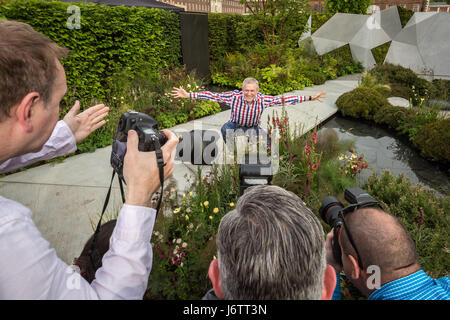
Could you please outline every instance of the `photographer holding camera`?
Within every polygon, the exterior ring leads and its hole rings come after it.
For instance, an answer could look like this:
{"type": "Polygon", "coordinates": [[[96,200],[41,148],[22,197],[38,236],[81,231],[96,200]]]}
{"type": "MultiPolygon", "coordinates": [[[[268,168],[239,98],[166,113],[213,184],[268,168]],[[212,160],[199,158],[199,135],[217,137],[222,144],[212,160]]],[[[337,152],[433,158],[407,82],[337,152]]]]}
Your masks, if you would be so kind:
{"type": "Polygon", "coordinates": [[[343,270],[346,276],[357,289],[370,300],[450,300],[450,276],[437,279],[430,278],[421,268],[416,253],[415,244],[405,228],[398,219],[383,210],[379,203],[363,190],[357,187],[345,189],[345,198],[351,203],[346,208],[334,197],[326,197],[319,211],[322,217],[333,229],[327,236],[326,242],[327,254],[327,263],[333,266],[337,273],[337,285],[332,299],[340,299],[340,285],[339,274],[343,270]]]}
{"type": "MultiPolygon", "coordinates": [[[[95,280],[90,284],[79,276],[79,287],[68,286],[74,275],[66,264],[56,256],[55,251],[42,236],[31,218],[31,210],[18,203],[0,196],[0,299],[141,299],[146,289],[152,262],[152,250],[149,242],[155,220],[155,210],[149,207],[150,198],[160,185],[159,169],[155,152],[140,152],[138,148],[140,142],[136,131],[129,130],[126,145],[127,150],[123,164],[123,176],[127,186],[125,203],[120,212],[110,242],[110,250],[103,256],[102,267],[97,271],[95,280]]],[[[67,55],[67,50],[58,46],[49,39],[22,22],[0,21],[0,136],[0,159],[1,171],[5,172],[44,159],[48,159],[75,151],[77,143],[104,124],[104,118],[109,110],[101,104],[78,114],[79,102],[59,123],[59,105],[67,89],[65,73],[59,59],[67,55]]],[[[164,180],[173,173],[173,161],[178,140],[174,134],[165,129],[168,140],[161,149],[164,161],[164,180]]]]}

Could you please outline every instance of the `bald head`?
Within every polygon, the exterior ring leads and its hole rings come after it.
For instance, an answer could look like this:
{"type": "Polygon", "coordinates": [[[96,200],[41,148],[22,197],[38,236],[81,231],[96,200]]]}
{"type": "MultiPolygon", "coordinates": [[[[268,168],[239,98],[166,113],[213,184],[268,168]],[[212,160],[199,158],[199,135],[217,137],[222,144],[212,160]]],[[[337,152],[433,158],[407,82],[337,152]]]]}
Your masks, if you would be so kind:
{"type": "MultiPolygon", "coordinates": [[[[345,220],[354,241],[363,264],[363,268],[373,265],[379,266],[383,274],[389,278],[395,274],[406,272],[411,268],[418,268],[419,266],[416,255],[415,244],[402,224],[393,216],[381,210],[372,208],[367,208],[355,211],[346,216],[345,220]]],[[[340,238],[344,253],[356,257],[356,253],[348,239],[345,228],[344,227],[340,238]]]]}

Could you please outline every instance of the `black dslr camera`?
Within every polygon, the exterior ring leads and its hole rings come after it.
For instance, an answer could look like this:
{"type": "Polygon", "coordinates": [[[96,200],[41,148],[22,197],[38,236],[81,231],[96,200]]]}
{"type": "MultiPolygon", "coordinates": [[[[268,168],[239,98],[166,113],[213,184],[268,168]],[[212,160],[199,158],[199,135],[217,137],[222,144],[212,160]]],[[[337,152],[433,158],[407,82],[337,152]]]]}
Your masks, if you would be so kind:
{"type": "MultiPolygon", "coordinates": [[[[113,168],[113,173],[110,186],[106,197],[102,212],[91,242],[88,253],[92,268],[95,272],[102,264],[102,256],[97,245],[97,241],[99,234],[103,215],[107,207],[109,201],[113,179],[116,172],[119,177],[119,182],[122,200],[125,204],[125,197],[122,184],[124,180],[123,171],[124,158],[127,150],[127,139],[129,130],[135,130],[139,138],[138,151],[147,152],[155,151],[157,160],[157,164],[159,168],[159,175],[161,186],[161,194],[156,209],[157,215],[161,204],[164,179],[163,167],[164,167],[162,151],[161,148],[168,140],[164,133],[158,130],[158,125],[155,119],[145,114],[133,111],[128,111],[121,116],[115,133],[110,161],[113,168]]],[[[107,235],[110,236],[110,231],[107,235]]]]}
{"type": "Polygon", "coordinates": [[[139,141],[138,150],[146,152],[156,151],[160,149],[168,140],[164,133],[158,130],[158,124],[155,119],[148,115],[134,111],[128,111],[121,116],[116,131],[112,147],[111,160],[111,164],[116,173],[118,174],[120,179],[123,179],[123,163],[126,152],[128,130],[134,130],[138,133],[139,141]]]}
{"type": "MultiPolygon", "coordinates": [[[[341,253],[341,249],[338,242],[337,232],[345,222],[344,218],[346,214],[361,208],[378,208],[383,210],[382,206],[364,190],[358,187],[354,187],[345,189],[345,199],[351,204],[345,207],[335,196],[329,196],[323,199],[322,204],[319,210],[322,219],[333,228],[334,234],[332,246],[333,246],[333,254],[336,261],[342,266],[341,253]]],[[[354,242],[348,230],[346,230],[350,241],[355,248],[354,242]]]]}

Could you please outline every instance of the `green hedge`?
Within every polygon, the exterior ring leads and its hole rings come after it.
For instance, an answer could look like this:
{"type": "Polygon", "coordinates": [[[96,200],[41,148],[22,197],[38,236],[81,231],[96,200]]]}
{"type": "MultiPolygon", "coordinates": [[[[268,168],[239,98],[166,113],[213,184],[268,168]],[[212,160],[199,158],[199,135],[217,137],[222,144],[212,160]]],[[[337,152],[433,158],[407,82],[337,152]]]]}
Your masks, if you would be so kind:
{"type": "Polygon", "coordinates": [[[443,120],[427,124],[421,127],[415,135],[414,137],[413,144],[421,150],[422,156],[436,160],[441,162],[445,162],[450,163],[450,148],[448,147],[448,143],[450,140],[450,119],[443,120]]]}
{"type": "MultiPolygon", "coordinates": [[[[83,110],[97,103],[103,103],[111,107],[108,124],[99,129],[78,145],[78,152],[92,151],[99,147],[104,147],[111,143],[117,121],[123,111],[112,98],[124,96],[123,88],[129,86],[126,82],[133,78],[140,71],[145,70],[152,74],[156,74],[161,70],[173,65],[179,65],[181,54],[180,37],[180,22],[177,14],[164,10],[132,7],[99,5],[91,3],[72,3],[80,8],[81,18],[81,29],[71,29],[67,28],[67,22],[72,13],[66,13],[70,3],[40,1],[34,0],[13,0],[0,4],[0,16],[4,15],[8,20],[14,20],[27,23],[36,30],[47,36],[59,45],[71,49],[69,57],[62,61],[66,74],[68,91],[61,104],[63,108],[62,115],[66,113],[78,99],[83,110]],[[111,78],[114,82],[125,73],[127,77],[122,77],[122,83],[111,85],[111,78]]],[[[133,109],[133,104],[128,105],[133,109]]]]}
{"type": "Polygon", "coordinates": [[[380,93],[374,89],[362,87],[359,87],[349,92],[345,93],[338,98],[336,102],[338,109],[344,116],[349,116],[355,118],[361,118],[369,120],[373,120],[376,113],[380,110],[384,108],[388,105],[387,99],[380,93]]]}
{"type": "Polygon", "coordinates": [[[217,61],[225,57],[227,53],[236,52],[244,52],[245,49],[264,42],[263,34],[259,26],[254,23],[252,15],[224,14],[220,13],[208,13],[209,35],[209,43],[210,61],[217,61]]]}
{"type": "MultiPolygon", "coordinates": [[[[244,53],[246,49],[251,48],[259,44],[264,43],[264,37],[260,27],[256,22],[252,15],[244,15],[215,13],[208,14],[209,32],[209,41],[210,61],[215,62],[225,57],[227,53],[237,52],[244,53]]],[[[312,21],[311,32],[314,32],[334,15],[327,13],[312,13],[312,21]]],[[[299,17],[295,32],[291,35],[290,39],[296,47],[300,35],[299,32],[303,30],[309,16],[309,13],[302,17],[299,17]]]]}
{"type": "Polygon", "coordinates": [[[133,73],[144,61],[158,70],[173,64],[178,64],[181,56],[180,39],[180,25],[178,16],[174,13],[165,10],[132,7],[99,5],[91,3],[78,2],[74,4],[80,8],[81,18],[81,29],[68,29],[66,23],[71,14],[66,12],[71,3],[52,2],[33,0],[12,0],[0,4],[0,15],[4,15],[9,20],[14,20],[24,22],[32,26],[36,30],[44,34],[61,46],[68,47],[71,51],[69,58],[62,62],[66,72],[67,82],[69,90],[63,102],[67,108],[73,105],[75,98],[79,99],[85,107],[94,100],[103,100],[109,92],[105,85],[106,79],[121,70],[126,69],[133,73]]]}

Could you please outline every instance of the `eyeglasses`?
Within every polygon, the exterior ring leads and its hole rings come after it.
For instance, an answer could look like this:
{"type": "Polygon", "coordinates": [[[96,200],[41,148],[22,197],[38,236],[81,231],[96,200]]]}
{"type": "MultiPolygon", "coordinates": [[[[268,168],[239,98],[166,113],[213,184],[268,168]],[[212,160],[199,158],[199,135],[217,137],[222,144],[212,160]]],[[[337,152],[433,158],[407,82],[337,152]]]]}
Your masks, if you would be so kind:
{"type": "Polygon", "coordinates": [[[347,237],[355,251],[357,255],[358,265],[363,269],[363,265],[360,254],[354,241],[349,228],[347,223],[346,225],[345,217],[348,213],[353,212],[359,209],[366,208],[372,208],[377,207],[383,210],[383,207],[377,202],[366,202],[364,203],[352,204],[344,208],[338,213],[338,217],[342,219],[344,228],[346,229],[347,237]]]}

